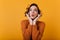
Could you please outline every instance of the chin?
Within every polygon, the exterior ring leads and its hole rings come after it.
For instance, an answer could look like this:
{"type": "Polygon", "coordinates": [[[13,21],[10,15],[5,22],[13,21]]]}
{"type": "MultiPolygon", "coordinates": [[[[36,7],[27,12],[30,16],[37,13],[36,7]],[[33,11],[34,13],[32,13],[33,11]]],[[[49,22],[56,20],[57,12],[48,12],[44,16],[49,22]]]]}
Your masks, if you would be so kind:
{"type": "Polygon", "coordinates": [[[34,19],[36,17],[31,17],[31,19],[34,19]]]}

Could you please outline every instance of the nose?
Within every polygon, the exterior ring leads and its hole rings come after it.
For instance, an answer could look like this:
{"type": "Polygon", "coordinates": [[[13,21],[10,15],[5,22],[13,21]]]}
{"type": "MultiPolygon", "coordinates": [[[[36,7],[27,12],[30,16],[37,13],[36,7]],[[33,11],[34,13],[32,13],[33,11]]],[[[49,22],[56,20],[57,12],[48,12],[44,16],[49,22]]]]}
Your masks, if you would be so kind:
{"type": "Polygon", "coordinates": [[[34,11],[31,12],[34,14],[34,11]]]}

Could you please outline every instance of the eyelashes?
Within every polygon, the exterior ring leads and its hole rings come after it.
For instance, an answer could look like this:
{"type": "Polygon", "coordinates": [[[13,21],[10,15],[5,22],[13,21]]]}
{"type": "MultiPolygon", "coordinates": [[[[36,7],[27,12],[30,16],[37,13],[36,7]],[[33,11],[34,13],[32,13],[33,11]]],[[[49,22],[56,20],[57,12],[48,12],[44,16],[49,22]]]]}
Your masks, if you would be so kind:
{"type": "Polygon", "coordinates": [[[32,10],[31,8],[29,11],[33,11],[38,12],[38,10],[36,9],[32,10]]]}

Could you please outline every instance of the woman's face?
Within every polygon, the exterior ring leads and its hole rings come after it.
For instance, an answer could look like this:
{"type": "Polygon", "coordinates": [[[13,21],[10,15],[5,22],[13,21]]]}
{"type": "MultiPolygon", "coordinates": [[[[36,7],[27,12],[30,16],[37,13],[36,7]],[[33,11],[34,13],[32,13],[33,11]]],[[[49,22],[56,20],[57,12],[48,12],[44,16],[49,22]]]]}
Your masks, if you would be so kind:
{"type": "Polygon", "coordinates": [[[31,6],[29,10],[29,14],[32,20],[33,19],[38,15],[38,10],[36,6],[31,6]]]}

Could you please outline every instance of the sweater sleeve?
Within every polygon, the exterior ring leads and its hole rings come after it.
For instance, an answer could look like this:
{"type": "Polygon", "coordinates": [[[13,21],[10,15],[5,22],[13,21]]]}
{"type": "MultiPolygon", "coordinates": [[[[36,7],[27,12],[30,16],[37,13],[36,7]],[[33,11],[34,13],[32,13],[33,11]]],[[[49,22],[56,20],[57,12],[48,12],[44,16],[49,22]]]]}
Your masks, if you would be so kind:
{"type": "Polygon", "coordinates": [[[27,20],[25,20],[21,22],[21,28],[22,28],[23,38],[24,38],[24,40],[30,40],[31,38],[30,36],[31,36],[31,32],[32,32],[32,40],[41,40],[41,38],[43,34],[44,28],[45,27],[45,24],[43,22],[40,22],[39,23],[37,22],[37,24],[36,25],[30,25],[29,22],[27,20]],[[38,24],[38,25],[37,25],[38,24]]]}
{"type": "Polygon", "coordinates": [[[30,40],[30,36],[31,26],[33,26],[29,24],[27,20],[25,20],[21,22],[21,26],[23,35],[24,40],[30,40]]]}
{"type": "Polygon", "coordinates": [[[40,39],[42,38],[45,26],[45,24],[46,23],[43,22],[39,23],[39,30],[40,34],[39,35],[38,40],[42,40],[40,39]]]}
{"type": "Polygon", "coordinates": [[[33,31],[34,29],[33,34],[33,40],[41,40],[44,30],[45,24],[43,22],[39,22],[35,25],[33,25],[33,31]],[[37,26],[37,24],[38,24],[38,25],[37,26]]]}

